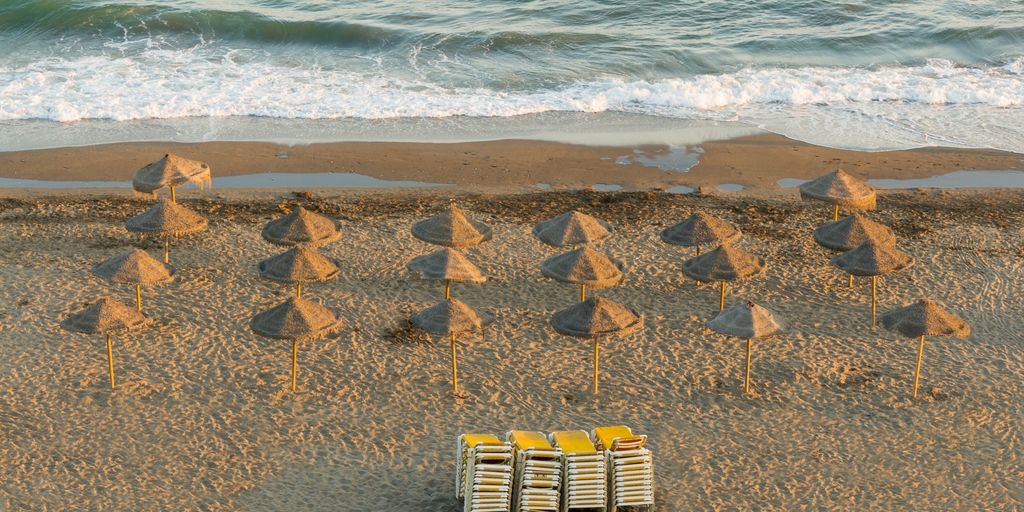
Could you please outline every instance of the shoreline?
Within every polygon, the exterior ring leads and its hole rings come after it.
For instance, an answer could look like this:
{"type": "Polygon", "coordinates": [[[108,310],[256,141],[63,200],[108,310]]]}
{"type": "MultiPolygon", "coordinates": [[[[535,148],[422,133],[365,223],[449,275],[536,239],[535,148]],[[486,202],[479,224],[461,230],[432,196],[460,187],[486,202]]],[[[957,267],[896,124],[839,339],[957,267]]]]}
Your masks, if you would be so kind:
{"type": "Polygon", "coordinates": [[[448,190],[502,193],[535,190],[538,183],[547,183],[554,189],[588,188],[598,184],[620,185],[624,190],[642,190],[684,186],[696,189],[724,184],[741,184],[745,191],[767,193],[784,189],[775,182],[781,179],[810,179],[838,167],[864,179],[918,179],[960,171],[987,170],[1024,170],[1024,155],[989,149],[927,148],[878,152],[853,151],[817,146],[773,134],[762,134],[723,140],[714,140],[683,148],[660,145],[616,146],[589,146],[537,140],[507,140],[451,143],[347,142],[295,145],[255,142],[155,143],[141,142],[4,152],[0,153],[0,178],[67,181],[129,181],[136,170],[169,152],[210,163],[215,177],[268,173],[358,173],[378,180],[422,182],[451,185],[448,190]]]}

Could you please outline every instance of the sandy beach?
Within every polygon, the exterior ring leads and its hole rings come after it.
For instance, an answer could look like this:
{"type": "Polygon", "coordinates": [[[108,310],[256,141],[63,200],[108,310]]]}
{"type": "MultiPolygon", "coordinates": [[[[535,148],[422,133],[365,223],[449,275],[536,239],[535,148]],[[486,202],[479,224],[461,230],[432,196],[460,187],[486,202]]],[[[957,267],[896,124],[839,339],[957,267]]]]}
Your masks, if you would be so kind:
{"type": "MultiPolygon", "coordinates": [[[[460,1],[144,0],[0,0],[0,512],[85,511],[285,511],[462,512],[455,487],[459,435],[629,426],[653,453],[653,511],[1024,511],[1024,3],[1002,0],[869,2],[460,1]],[[833,203],[872,208],[833,225],[833,203]],[[694,282],[742,275],[721,298],[719,285],[694,282]],[[442,281],[456,274],[477,284],[453,282],[451,304],[442,281]],[[594,341],[569,336],[632,330],[594,341]],[[460,328],[457,367],[448,335],[460,328]],[[185,235],[169,241],[170,269],[160,232],[185,235]],[[569,248],[582,231],[594,246],[569,248]],[[546,229],[568,218],[579,230],[546,229]],[[104,336],[115,323],[136,330],[104,336]],[[422,222],[446,211],[452,222],[422,222]],[[460,219],[453,205],[487,226],[460,219]],[[284,246],[313,240],[318,249],[284,246]]],[[[647,458],[629,440],[617,455],[630,456],[629,493],[609,485],[605,496],[649,501],[647,458]]],[[[550,489],[514,493],[512,500],[552,500],[550,489]]],[[[536,466],[539,487],[550,481],[550,452],[536,466]]]]}
{"type": "Polygon", "coordinates": [[[572,429],[624,423],[649,436],[655,462],[657,510],[1013,510],[1024,506],[1022,319],[1024,315],[1024,192],[1004,190],[882,192],[873,219],[893,227],[902,249],[918,258],[916,266],[880,280],[880,311],[930,296],[972,325],[968,339],[928,339],[919,400],[910,400],[916,342],[870,325],[868,280],[851,289],[809,234],[831,214],[828,206],[800,201],[794,190],[774,187],[777,178],[810,178],[837,164],[864,177],[925,176],[958,169],[1020,169],[1021,155],[985,151],[927,150],[880,153],[841,152],[766,136],[704,145],[702,162],[688,174],[614,163],[623,150],[513,141],[449,146],[352,144],[287,148],[288,159],[273,144],[128,145],[0,154],[0,175],[41,179],[122,179],[167,150],[210,161],[216,175],[273,171],[349,170],[378,177],[458,184],[450,190],[320,191],[298,194],[287,190],[187,192],[178,199],[210,219],[209,229],[171,244],[175,283],[143,289],[145,307],[155,324],[144,330],[114,337],[119,389],[109,391],[101,338],[61,332],[58,321],[105,294],[130,304],[134,290],[110,286],[88,274],[92,264],[137,246],[158,254],[161,244],[126,232],[122,223],[151,204],[128,193],[4,190],[0,216],[0,510],[313,510],[460,511],[453,489],[454,445],[458,433],[572,429]],[[532,224],[573,208],[604,218],[617,230],[600,248],[629,266],[621,285],[595,291],[643,312],[647,328],[626,338],[603,341],[601,396],[590,394],[590,346],[554,333],[546,320],[575,299],[576,289],[541,277],[537,265],[556,252],[530,235],[532,224]],[[339,219],[344,235],[322,252],[343,262],[339,279],[306,287],[305,296],[334,309],[344,322],[342,332],[301,346],[299,393],[289,393],[288,344],[259,338],[247,328],[250,316],[287,298],[289,288],[259,279],[255,264],[281,251],[259,238],[262,225],[298,204],[339,219]],[[744,231],[739,246],[768,260],[767,275],[731,286],[728,303],[754,298],[789,323],[786,333],[755,343],[752,396],[742,395],[743,343],[711,332],[703,324],[717,310],[718,290],[686,280],[679,269],[690,252],[661,243],[657,232],[699,210],[720,216],[744,231]],[[454,285],[453,295],[496,320],[484,333],[460,340],[460,382],[467,398],[451,397],[447,343],[412,333],[406,319],[442,298],[441,286],[409,276],[404,264],[435,249],[409,235],[410,225],[447,207],[451,199],[494,227],[494,239],[466,252],[491,280],[482,285],[454,285]],[[658,192],[520,191],[538,181],[569,187],[609,181],[631,187],[739,183],[751,186],[742,193],[672,194],[658,192]],[[489,186],[500,174],[505,191],[489,186]]]}

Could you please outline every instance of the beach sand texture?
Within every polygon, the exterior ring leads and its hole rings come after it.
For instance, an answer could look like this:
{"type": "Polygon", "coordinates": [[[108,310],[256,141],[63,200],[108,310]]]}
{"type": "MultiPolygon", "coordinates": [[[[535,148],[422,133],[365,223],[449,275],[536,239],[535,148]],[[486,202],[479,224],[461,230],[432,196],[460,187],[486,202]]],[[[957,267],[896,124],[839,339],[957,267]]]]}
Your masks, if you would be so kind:
{"type": "Polygon", "coordinates": [[[91,265],[138,245],[157,255],[161,244],[124,231],[123,221],[151,204],[124,196],[0,199],[0,510],[327,510],[454,511],[455,438],[459,433],[575,429],[621,423],[651,437],[658,510],[830,509],[1009,510],[1024,506],[1024,365],[1023,192],[885,193],[871,218],[894,228],[902,250],[917,256],[916,266],[880,280],[879,312],[925,297],[933,298],[973,326],[968,339],[928,339],[919,401],[910,400],[916,343],[869,324],[869,281],[860,278],[852,291],[810,234],[831,217],[827,205],[801,202],[791,190],[766,198],[628,193],[560,193],[462,196],[457,203],[494,228],[494,239],[465,251],[490,279],[483,285],[453,284],[452,295],[496,320],[484,333],[459,338],[460,385],[467,399],[451,397],[448,342],[416,334],[406,326],[410,315],[442,299],[442,285],[410,276],[405,263],[436,248],[411,237],[409,226],[448,205],[448,196],[436,193],[378,192],[275,200],[238,194],[220,200],[188,198],[183,202],[210,219],[209,230],[173,242],[175,282],[144,290],[151,328],[113,337],[119,388],[108,390],[102,338],[61,332],[58,321],[105,294],[130,304],[134,291],[91,277],[91,265]],[[643,312],[646,328],[625,338],[602,340],[600,397],[590,395],[591,345],[553,332],[548,317],[577,300],[577,288],[541,277],[538,264],[558,252],[532,237],[532,224],[574,208],[611,222],[617,230],[599,247],[629,267],[621,285],[593,291],[643,312]],[[260,279],[255,263],[281,251],[260,239],[261,226],[297,203],[339,219],[344,236],[321,251],[342,263],[338,280],[307,285],[303,296],[334,309],[345,324],[340,333],[300,345],[299,392],[289,393],[290,344],[263,339],[248,330],[249,318],[290,296],[292,288],[260,279]],[[766,276],[729,284],[728,304],[752,297],[788,323],[785,334],[755,342],[751,397],[742,395],[743,343],[703,327],[718,308],[717,287],[697,286],[679,270],[692,251],[664,244],[657,233],[700,209],[721,217],[744,231],[738,246],[768,260],[766,276]]]}

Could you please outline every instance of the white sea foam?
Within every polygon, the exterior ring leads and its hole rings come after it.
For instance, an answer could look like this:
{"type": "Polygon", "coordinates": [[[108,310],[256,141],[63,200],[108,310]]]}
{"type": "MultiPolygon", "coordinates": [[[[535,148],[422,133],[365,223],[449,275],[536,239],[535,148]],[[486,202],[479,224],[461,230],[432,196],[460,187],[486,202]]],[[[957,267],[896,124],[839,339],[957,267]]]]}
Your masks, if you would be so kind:
{"type": "Polygon", "coordinates": [[[443,117],[457,116],[500,117],[545,112],[626,112],[685,118],[742,121],[816,143],[840,129],[858,132],[846,145],[868,149],[934,144],[995,147],[1024,152],[1024,56],[1000,66],[970,67],[935,59],[923,65],[868,68],[809,67],[793,68],[748,68],[731,73],[649,81],[600,80],[574,83],[548,89],[516,92],[449,87],[421,80],[389,77],[379,69],[361,72],[310,65],[281,64],[266,56],[231,52],[217,56],[198,51],[155,47],[141,51],[66,59],[55,56],[15,67],[0,68],[0,120],[38,119],[67,122],[91,119],[126,120],[229,116],[257,116],[300,119],[443,117]]]}

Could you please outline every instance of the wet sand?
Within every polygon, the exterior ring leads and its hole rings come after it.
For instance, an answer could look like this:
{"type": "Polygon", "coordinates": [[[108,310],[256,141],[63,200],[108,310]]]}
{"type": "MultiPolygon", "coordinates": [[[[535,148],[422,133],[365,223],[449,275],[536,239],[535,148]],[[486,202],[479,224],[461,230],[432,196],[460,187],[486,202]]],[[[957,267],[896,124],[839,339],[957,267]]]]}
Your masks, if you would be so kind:
{"type": "Polygon", "coordinates": [[[0,177],[47,180],[130,180],[135,170],[155,160],[168,151],[210,163],[216,177],[272,172],[352,172],[387,180],[406,180],[451,184],[461,189],[494,192],[522,191],[542,182],[557,188],[585,188],[599,183],[620,185],[629,190],[687,186],[694,187],[733,183],[760,189],[776,189],[775,181],[784,178],[810,179],[838,166],[861,178],[920,178],[961,170],[1001,170],[1024,169],[1023,155],[990,150],[931,148],[873,153],[839,150],[801,143],[778,135],[768,134],[704,143],[688,150],[701,152],[698,164],[687,172],[648,167],[636,162],[637,152],[651,160],[668,157],[673,149],[666,146],[616,147],[576,145],[541,141],[516,140],[458,143],[351,142],[294,146],[249,142],[213,142],[193,144],[163,143],[129,143],[0,153],[0,177]]]}
{"type": "MultiPolygon", "coordinates": [[[[157,256],[160,244],[125,232],[122,222],[152,204],[124,193],[108,195],[6,191],[0,210],[0,510],[313,510],[460,511],[453,494],[454,440],[461,432],[574,429],[621,423],[649,436],[655,460],[657,510],[970,510],[1023,508],[1024,328],[1024,191],[886,192],[871,217],[894,228],[901,248],[917,257],[916,266],[880,280],[880,311],[930,296],[973,325],[969,339],[928,339],[919,400],[910,400],[916,342],[869,325],[869,284],[861,279],[852,291],[809,234],[831,213],[827,206],[799,201],[794,190],[769,190],[761,195],[563,192],[503,194],[431,191],[293,193],[288,191],[182,193],[184,203],[211,219],[209,230],[173,242],[170,255],[178,273],[173,284],[144,288],[145,311],[155,323],[143,331],[114,337],[119,389],[109,392],[101,338],[61,332],[58,321],[103,295],[131,303],[133,291],[91,277],[90,265],[139,245],[157,256]],[[552,332],[546,319],[573,301],[577,290],[539,276],[538,264],[557,252],[531,237],[531,224],[575,207],[615,223],[616,231],[600,248],[629,265],[621,285],[594,291],[643,312],[647,328],[631,336],[603,341],[601,396],[590,395],[590,345],[552,332]],[[259,238],[262,224],[298,204],[339,218],[345,236],[322,251],[344,262],[338,280],[307,286],[304,295],[337,311],[346,326],[340,333],[301,346],[299,393],[288,392],[288,344],[263,339],[248,331],[249,317],[287,298],[289,288],[259,279],[255,263],[280,251],[259,238]],[[683,278],[679,268],[690,252],[660,243],[657,232],[699,209],[721,216],[744,231],[739,246],[768,259],[768,273],[730,288],[728,302],[755,298],[788,322],[787,333],[755,343],[751,397],[742,395],[743,343],[707,331],[703,323],[717,310],[718,290],[683,278]],[[482,285],[454,285],[453,295],[496,319],[486,332],[460,339],[460,383],[468,397],[450,397],[448,344],[409,331],[406,318],[441,299],[441,285],[409,276],[405,263],[436,249],[410,236],[410,224],[447,206],[451,198],[494,227],[494,239],[466,252],[491,280],[482,285]]],[[[129,168],[154,159],[141,149],[123,164],[129,168]]],[[[550,180],[518,166],[521,183],[550,180]]],[[[424,171],[406,170],[400,179],[436,180],[424,171]]],[[[952,157],[928,156],[952,167],[952,157]]]]}

